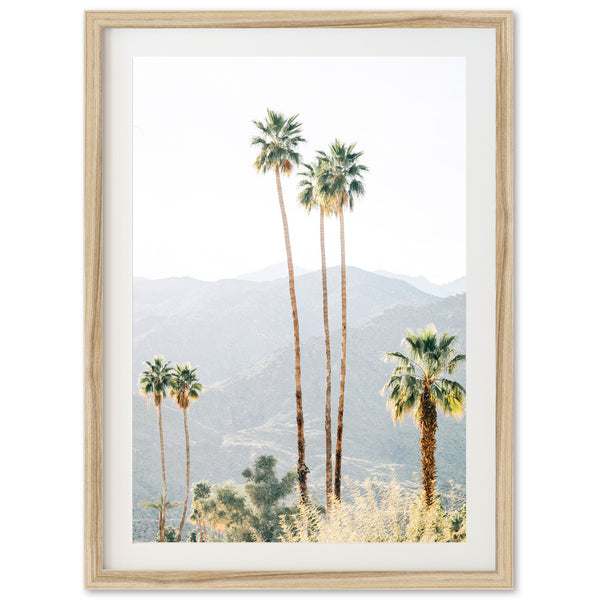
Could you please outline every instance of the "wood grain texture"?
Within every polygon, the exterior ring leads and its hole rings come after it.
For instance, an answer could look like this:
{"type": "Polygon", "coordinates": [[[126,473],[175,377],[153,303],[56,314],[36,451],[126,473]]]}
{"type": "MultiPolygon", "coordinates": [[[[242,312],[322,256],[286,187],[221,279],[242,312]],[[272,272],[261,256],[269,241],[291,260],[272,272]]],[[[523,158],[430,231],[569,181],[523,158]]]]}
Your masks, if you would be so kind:
{"type": "Polygon", "coordinates": [[[85,412],[84,584],[87,589],[455,589],[512,588],[513,566],[512,504],[513,500],[513,416],[512,399],[513,377],[513,172],[512,11],[303,11],[175,12],[93,11],[85,14],[85,318],[84,328],[85,412]],[[103,569],[102,552],[102,289],[102,32],[104,28],[257,28],[290,27],[365,28],[494,28],[496,32],[496,569],[492,571],[342,571],[124,571],[103,569]]]}
{"type": "Polygon", "coordinates": [[[136,28],[295,28],[325,27],[352,28],[394,27],[431,28],[485,28],[498,27],[505,19],[512,19],[512,13],[508,11],[200,11],[91,11],[85,14],[101,27],[136,28]]]}
{"type": "Polygon", "coordinates": [[[85,418],[84,527],[84,579],[86,586],[95,581],[102,570],[102,403],[103,396],[102,383],[103,320],[102,243],[103,228],[102,207],[102,29],[95,19],[87,16],[85,24],[85,135],[84,212],[85,241],[84,246],[84,384],[85,418]]]}
{"type": "Polygon", "coordinates": [[[513,567],[513,370],[513,68],[513,17],[505,21],[502,27],[496,28],[496,565],[496,569],[512,587],[513,567]]]}

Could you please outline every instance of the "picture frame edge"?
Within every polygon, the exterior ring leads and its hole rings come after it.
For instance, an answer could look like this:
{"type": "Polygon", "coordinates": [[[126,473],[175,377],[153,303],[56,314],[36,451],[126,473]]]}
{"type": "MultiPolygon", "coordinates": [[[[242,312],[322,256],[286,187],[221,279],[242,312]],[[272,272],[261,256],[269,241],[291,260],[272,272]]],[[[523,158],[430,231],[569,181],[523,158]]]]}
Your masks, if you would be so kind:
{"type": "Polygon", "coordinates": [[[498,589],[513,589],[513,107],[513,11],[189,11],[91,11],[84,11],[85,34],[84,213],[84,589],[498,589]],[[469,27],[496,28],[496,387],[496,571],[147,571],[107,570],[103,568],[102,529],[102,292],[102,248],[103,230],[102,207],[102,36],[105,28],[157,28],[214,27],[231,28],[243,20],[248,28],[288,27],[411,27],[426,28],[469,27]]]}

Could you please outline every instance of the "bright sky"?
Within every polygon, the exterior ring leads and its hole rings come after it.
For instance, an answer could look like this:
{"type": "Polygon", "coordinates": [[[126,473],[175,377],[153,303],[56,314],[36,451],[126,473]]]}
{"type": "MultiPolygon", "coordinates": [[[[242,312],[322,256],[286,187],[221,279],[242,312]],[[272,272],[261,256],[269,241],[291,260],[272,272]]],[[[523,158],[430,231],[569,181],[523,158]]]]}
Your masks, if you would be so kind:
{"type": "MultiPolygon", "coordinates": [[[[316,149],[324,149],[336,137],[364,151],[363,162],[371,169],[365,176],[366,192],[346,219],[347,264],[373,271],[380,269],[410,275],[422,275],[439,284],[466,274],[466,63],[463,57],[331,57],[315,58],[145,57],[134,59],[133,120],[134,241],[133,258],[134,275],[147,277],[192,276],[206,281],[232,277],[286,261],[274,174],[258,175],[252,165],[258,150],[249,145],[255,130],[252,119],[264,120],[267,106],[287,115],[299,113],[307,143],[300,148],[304,161],[312,161],[316,149]]],[[[297,204],[297,178],[294,173],[283,185],[295,264],[310,269],[320,269],[318,214],[308,216],[297,204]]],[[[339,224],[333,218],[326,226],[328,265],[339,264],[339,224]]]]}

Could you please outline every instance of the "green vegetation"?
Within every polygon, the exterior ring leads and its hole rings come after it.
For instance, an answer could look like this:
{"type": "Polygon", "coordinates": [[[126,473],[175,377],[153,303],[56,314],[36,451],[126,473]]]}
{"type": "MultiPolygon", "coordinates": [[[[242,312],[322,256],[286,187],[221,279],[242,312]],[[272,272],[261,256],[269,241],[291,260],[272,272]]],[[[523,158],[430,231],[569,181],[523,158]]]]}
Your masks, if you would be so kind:
{"type": "Polygon", "coordinates": [[[213,485],[209,497],[199,502],[201,513],[209,524],[212,537],[208,535],[205,541],[251,542],[258,540],[251,522],[251,510],[246,496],[233,482],[229,481],[221,485],[213,485]]]}
{"type": "MultiPolygon", "coordinates": [[[[164,542],[177,542],[178,530],[174,527],[170,525],[165,527],[164,534],[164,542]]],[[[153,540],[157,542],[161,541],[158,535],[157,537],[153,540]]]]}
{"type": "Polygon", "coordinates": [[[420,429],[422,476],[425,506],[433,507],[436,475],[435,456],[437,421],[437,407],[441,408],[444,413],[458,417],[464,412],[465,389],[459,382],[445,378],[445,374],[453,374],[461,363],[465,361],[465,355],[457,353],[455,347],[456,336],[445,333],[438,337],[436,329],[432,324],[416,333],[409,330],[404,341],[408,350],[407,355],[400,352],[386,353],[387,358],[399,364],[385,386],[383,392],[389,392],[387,405],[395,422],[400,421],[408,414],[413,412],[420,429]]]}
{"type": "Polygon", "coordinates": [[[284,499],[291,494],[297,482],[297,474],[291,470],[278,480],[275,470],[278,460],[271,455],[263,455],[256,459],[253,466],[244,470],[241,475],[247,480],[242,489],[230,481],[220,485],[212,485],[205,481],[194,484],[194,500],[192,513],[189,519],[198,529],[194,532],[193,541],[202,542],[228,541],[233,542],[250,542],[257,541],[266,542],[279,541],[282,532],[280,521],[282,516],[297,513],[297,508],[280,504],[284,499]]]}
{"type": "Polygon", "coordinates": [[[281,533],[279,519],[282,514],[287,514],[290,510],[280,506],[280,502],[292,492],[297,482],[297,475],[292,471],[285,474],[280,481],[277,477],[275,471],[277,460],[273,455],[263,455],[256,460],[253,467],[245,469],[241,474],[247,481],[244,488],[253,506],[252,523],[258,537],[265,542],[276,541],[281,533]]]}
{"type": "Polygon", "coordinates": [[[199,541],[198,532],[194,530],[191,530],[188,535],[186,542],[191,542],[195,543],[199,541]]]}

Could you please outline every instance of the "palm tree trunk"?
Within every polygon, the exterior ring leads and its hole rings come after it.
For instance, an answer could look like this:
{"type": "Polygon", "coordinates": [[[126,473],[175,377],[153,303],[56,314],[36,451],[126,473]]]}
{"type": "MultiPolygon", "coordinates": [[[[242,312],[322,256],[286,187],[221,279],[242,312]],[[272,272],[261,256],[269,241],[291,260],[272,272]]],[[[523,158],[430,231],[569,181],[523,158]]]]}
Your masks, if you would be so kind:
{"type": "Polygon", "coordinates": [[[425,386],[421,395],[420,441],[421,449],[422,480],[425,504],[427,508],[431,507],[434,501],[436,476],[435,455],[436,441],[437,419],[437,414],[436,407],[430,396],[430,390],[425,386]]]}
{"type": "Polygon", "coordinates": [[[341,263],[341,291],[342,313],[342,340],[341,355],[340,378],[340,389],[338,409],[337,433],[335,463],[334,494],[337,501],[341,500],[341,472],[342,450],[343,424],[344,406],[346,367],[347,313],[346,284],[345,239],[343,206],[339,207],[341,263]]]}
{"type": "Polygon", "coordinates": [[[332,492],[332,480],[333,476],[332,459],[331,416],[331,360],[328,309],[328,295],[325,242],[324,229],[324,209],[321,205],[320,210],[320,238],[322,279],[323,297],[323,314],[326,358],[326,392],[325,415],[326,457],[326,504],[327,512],[329,515],[332,492]]]}
{"type": "Polygon", "coordinates": [[[162,422],[162,402],[160,402],[157,407],[159,427],[160,437],[161,461],[162,469],[163,490],[162,509],[162,514],[159,520],[159,538],[160,542],[164,542],[165,519],[166,509],[166,497],[167,493],[166,488],[166,472],[165,465],[164,442],[162,422]]]}
{"type": "Polygon", "coordinates": [[[186,447],[186,494],[180,526],[177,538],[177,542],[180,542],[182,538],[183,529],[185,521],[189,496],[190,482],[190,451],[187,418],[187,409],[183,409],[186,447]]]}
{"type": "Polygon", "coordinates": [[[283,198],[279,169],[277,167],[275,171],[278,196],[284,233],[288,269],[289,291],[292,311],[294,335],[295,361],[295,387],[297,435],[298,462],[297,467],[299,487],[299,501],[301,505],[307,505],[308,501],[307,484],[307,475],[309,471],[305,463],[305,444],[301,381],[300,346],[299,325],[295,289],[294,272],[288,224],[283,198]]]}

